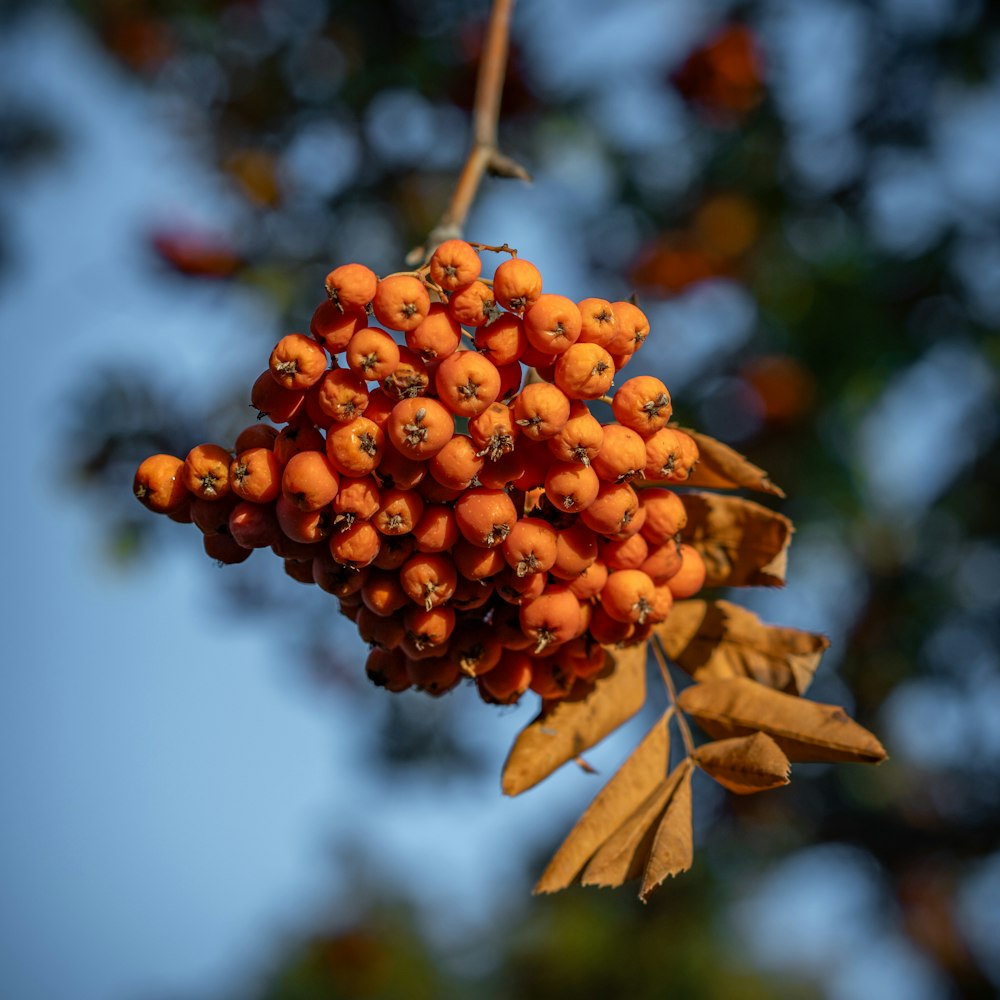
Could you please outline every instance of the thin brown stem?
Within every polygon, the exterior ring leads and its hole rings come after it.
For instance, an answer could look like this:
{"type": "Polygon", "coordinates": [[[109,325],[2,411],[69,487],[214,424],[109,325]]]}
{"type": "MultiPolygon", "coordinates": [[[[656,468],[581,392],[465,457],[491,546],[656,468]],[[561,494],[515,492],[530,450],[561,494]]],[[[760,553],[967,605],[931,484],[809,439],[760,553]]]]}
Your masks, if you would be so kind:
{"type": "Polygon", "coordinates": [[[456,184],[448,205],[423,246],[414,249],[407,257],[408,263],[418,263],[428,258],[436,246],[447,239],[461,238],[466,219],[486,173],[529,180],[530,176],[522,166],[500,152],[498,145],[498,124],[509,45],[510,23],[515,0],[493,0],[478,71],[473,110],[473,142],[456,184]]]}
{"type": "Polygon", "coordinates": [[[690,730],[684,715],[677,705],[677,694],[670,673],[664,650],[658,636],[653,635],[652,644],[653,650],[670,699],[671,706],[675,709],[674,715],[677,721],[688,757],[694,753],[694,745],[690,730]]]}

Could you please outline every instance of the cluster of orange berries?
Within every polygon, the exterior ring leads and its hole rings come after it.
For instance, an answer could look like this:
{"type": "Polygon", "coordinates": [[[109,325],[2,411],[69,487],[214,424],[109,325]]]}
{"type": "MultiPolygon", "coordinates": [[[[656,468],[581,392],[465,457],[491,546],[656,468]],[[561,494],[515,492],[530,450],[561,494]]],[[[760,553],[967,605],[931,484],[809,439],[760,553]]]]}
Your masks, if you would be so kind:
{"type": "Polygon", "coordinates": [[[679,541],[687,516],[678,494],[649,482],[685,482],[699,456],[693,438],[669,426],[671,400],[664,382],[646,375],[627,379],[610,398],[611,383],[649,334],[648,320],[635,304],[543,294],[539,269],[514,255],[499,265],[491,282],[480,278],[479,246],[451,239],[439,246],[423,269],[382,278],[357,262],[335,268],[326,278],[327,297],[313,313],[310,337],[293,332],[279,340],[251,393],[252,405],[278,427],[258,422],[239,434],[233,449],[201,443],[184,458],[152,455],[137,470],[134,495],[148,508],[202,529],[206,554],[226,564],[244,561],[255,548],[268,547],[282,559],[289,576],[334,594],[372,648],[365,667],[371,680],[395,692],[414,686],[436,695],[473,676],[485,701],[511,704],[530,688],[548,701],[585,692],[606,665],[605,646],[639,642],[667,617],[675,600],[698,592],[706,571],[697,550],[679,541]],[[587,401],[609,402],[615,419],[602,425],[587,401]]]}

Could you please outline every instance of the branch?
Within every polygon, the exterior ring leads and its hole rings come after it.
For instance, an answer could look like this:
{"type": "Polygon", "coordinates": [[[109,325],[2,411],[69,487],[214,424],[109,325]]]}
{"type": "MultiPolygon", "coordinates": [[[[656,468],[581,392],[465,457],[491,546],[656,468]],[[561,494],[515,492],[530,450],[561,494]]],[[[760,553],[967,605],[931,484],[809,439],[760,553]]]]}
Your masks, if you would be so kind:
{"type": "Polygon", "coordinates": [[[407,263],[413,266],[426,261],[436,246],[447,239],[461,238],[466,219],[486,173],[530,181],[530,175],[520,164],[500,152],[498,145],[498,125],[509,44],[510,21],[515,0],[493,0],[477,77],[473,114],[473,142],[447,207],[422,246],[415,248],[407,256],[407,263]]]}

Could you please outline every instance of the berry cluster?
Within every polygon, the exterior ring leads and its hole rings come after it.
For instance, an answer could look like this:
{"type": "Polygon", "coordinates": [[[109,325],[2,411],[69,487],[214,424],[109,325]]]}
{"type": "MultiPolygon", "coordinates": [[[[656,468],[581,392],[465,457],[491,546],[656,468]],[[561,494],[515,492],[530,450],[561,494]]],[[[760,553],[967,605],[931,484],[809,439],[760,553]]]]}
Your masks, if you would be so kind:
{"type": "Polygon", "coordinates": [[[293,332],[279,340],[251,393],[252,405],[278,427],[258,422],[242,431],[231,450],[216,444],[198,444],[184,459],[156,454],[139,465],[134,494],[147,508],[201,528],[206,554],[226,564],[244,561],[255,548],[272,548],[293,578],[332,593],[372,648],[365,668],[372,681],[396,692],[414,686],[436,695],[473,676],[485,701],[511,704],[530,688],[547,701],[584,693],[606,664],[605,647],[641,641],[668,616],[674,601],[699,591],[706,569],[696,549],[679,542],[687,513],[678,495],[656,483],[686,481],[699,455],[693,438],[669,426],[672,402],[664,382],[646,375],[627,379],[610,398],[613,380],[647,338],[649,322],[635,304],[591,298],[579,302],[544,292],[537,267],[513,254],[497,267],[493,281],[481,279],[477,245],[449,239],[420,270],[382,278],[357,262],[335,268],[326,278],[327,297],[311,317],[311,337],[293,332]],[[615,420],[603,424],[590,412],[594,400],[610,405],[615,420]]]}

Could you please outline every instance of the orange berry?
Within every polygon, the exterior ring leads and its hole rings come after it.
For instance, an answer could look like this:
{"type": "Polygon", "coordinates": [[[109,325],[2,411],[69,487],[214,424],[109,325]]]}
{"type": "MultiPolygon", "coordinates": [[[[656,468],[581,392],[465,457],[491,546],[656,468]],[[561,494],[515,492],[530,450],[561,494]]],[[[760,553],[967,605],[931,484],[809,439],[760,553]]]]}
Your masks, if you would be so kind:
{"type": "Polygon", "coordinates": [[[511,484],[526,474],[527,462],[527,450],[523,442],[515,450],[507,452],[495,461],[491,460],[485,460],[477,476],[479,485],[492,489],[505,489],[511,484]]]}
{"type": "Polygon", "coordinates": [[[682,544],[680,548],[681,558],[681,568],[666,581],[666,585],[676,600],[682,600],[693,596],[701,590],[704,585],[707,573],[707,569],[703,558],[698,550],[687,544],[682,544]]]}
{"type": "Polygon", "coordinates": [[[366,569],[358,570],[334,561],[327,546],[320,551],[313,557],[313,578],[318,587],[328,593],[341,598],[357,594],[366,581],[368,573],[366,569]]]}
{"type": "MultiPolygon", "coordinates": [[[[291,541],[306,545],[321,541],[329,535],[331,527],[331,512],[327,507],[309,511],[302,510],[281,494],[275,502],[275,513],[282,532],[291,541]]],[[[296,552],[292,549],[286,549],[281,553],[283,557],[296,557],[296,552]]]]}
{"type": "Polygon", "coordinates": [[[371,475],[359,478],[350,478],[341,481],[340,488],[333,502],[334,525],[353,523],[354,519],[368,520],[376,514],[381,502],[381,494],[377,483],[371,475]]]}
{"type": "Polygon", "coordinates": [[[421,552],[437,553],[450,551],[461,537],[455,518],[453,510],[445,504],[433,503],[425,506],[424,511],[413,530],[417,550],[421,552]]]}
{"type": "Polygon", "coordinates": [[[336,495],[339,487],[339,475],[325,454],[319,451],[302,451],[292,457],[285,466],[281,478],[281,490],[284,498],[302,511],[316,511],[330,504],[336,495]]]}
{"type": "Polygon", "coordinates": [[[319,396],[322,380],[305,391],[303,405],[295,420],[311,425],[318,430],[327,430],[334,422],[333,418],[319,406],[319,396]]]}
{"type": "Polygon", "coordinates": [[[370,569],[359,592],[366,607],[378,616],[387,617],[410,606],[410,600],[402,585],[397,572],[370,569]]]}
{"type": "Polygon", "coordinates": [[[463,350],[450,355],[439,364],[435,373],[435,385],[438,398],[447,409],[458,416],[473,417],[481,413],[497,399],[500,391],[500,374],[491,361],[473,351],[463,350]]]}
{"type": "Polygon", "coordinates": [[[284,559],[284,565],[285,573],[294,580],[302,584],[311,585],[315,584],[312,571],[312,558],[307,558],[303,559],[284,559]]]}
{"type": "Polygon", "coordinates": [[[203,497],[192,497],[190,510],[191,520],[197,529],[204,535],[229,534],[229,516],[237,504],[241,502],[239,497],[232,493],[228,493],[220,500],[207,500],[203,497]]]}
{"type": "MultiPolygon", "coordinates": [[[[522,437],[517,448],[523,460],[523,471],[511,484],[513,488],[526,493],[541,489],[544,484],[546,476],[552,465],[552,456],[545,441],[535,442],[522,437]]],[[[537,494],[536,499],[540,498],[541,494],[537,494]]]]}
{"type": "Polygon", "coordinates": [[[617,330],[613,339],[606,345],[608,350],[613,354],[632,354],[642,346],[650,331],[650,324],[645,314],[635,304],[625,301],[619,301],[612,304],[612,308],[617,324],[617,330]]]}
{"type": "Polygon", "coordinates": [[[653,608],[655,586],[652,580],[640,570],[627,569],[611,573],[600,594],[600,603],[609,616],[618,621],[639,624],[644,624],[653,608]]]}
{"type": "Polygon", "coordinates": [[[680,543],[670,539],[655,548],[651,548],[647,557],[639,567],[644,572],[658,585],[665,583],[677,574],[681,568],[683,559],[680,543]]]}
{"type": "Polygon", "coordinates": [[[475,348],[498,367],[509,365],[518,362],[526,347],[527,343],[522,320],[518,317],[505,312],[487,325],[478,327],[475,332],[475,348]]]}
{"type": "Polygon", "coordinates": [[[555,462],[550,465],[545,478],[545,494],[556,509],[564,513],[575,513],[587,510],[595,501],[599,495],[601,483],[593,469],[576,462],[555,462]]]}
{"type": "Polygon", "coordinates": [[[612,357],[604,348],[596,344],[579,342],[572,345],[557,358],[553,377],[556,385],[571,399],[596,399],[607,394],[612,386],[615,373],[615,369],[612,357]]]}
{"type": "Polygon", "coordinates": [[[514,704],[530,686],[532,675],[532,657],[521,651],[505,649],[497,665],[482,676],[477,678],[477,685],[484,701],[499,704],[514,704]]]}
{"type": "Polygon", "coordinates": [[[385,445],[385,436],[381,428],[374,422],[366,417],[358,417],[348,422],[335,424],[328,433],[325,444],[326,454],[334,468],[341,474],[348,477],[363,477],[373,473],[381,460],[385,445]]]}
{"type": "Polygon", "coordinates": [[[402,400],[395,405],[386,426],[388,436],[395,448],[402,454],[415,460],[426,460],[441,450],[454,434],[455,429],[453,415],[439,402],[431,398],[418,397],[402,400]]]}
{"type": "Polygon", "coordinates": [[[294,332],[280,339],[270,354],[269,367],[272,376],[278,384],[289,390],[304,390],[317,383],[327,369],[328,361],[326,352],[314,340],[294,332]]]}
{"type": "Polygon", "coordinates": [[[537,267],[527,260],[514,257],[499,264],[495,271],[493,281],[493,292],[499,304],[515,313],[522,313],[536,302],[542,294],[542,277],[537,267]]]}
{"type": "Polygon", "coordinates": [[[415,551],[415,541],[411,533],[403,535],[383,535],[381,539],[381,546],[371,565],[375,568],[385,570],[398,570],[415,551]]]}
{"type": "Polygon", "coordinates": [[[515,421],[523,434],[532,440],[538,441],[552,437],[564,427],[570,416],[570,401],[560,389],[546,381],[526,384],[514,401],[513,410],[515,421]]]}
{"type": "Polygon", "coordinates": [[[501,383],[498,399],[505,401],[509,400],[520,390],[523,377],[523,372],[520,363],[516,362],[498,367],[501,383]]]}
{"type": "Polygon", "coordinates": [[[540,296],[524,315],[524,324],[525,334],[530,345],[540,352],[547,355],[555,355],[564,351],[580,337],[582,319],[579,309],[573,301],[561,295],[544,294],[540,296]]]}
{"type": "Polygon", "coordinates": [[[649,547],[641,534],[636,533],[625,538],[610,538],[602,539],[600,546],[600,553],[602,561],[612,571],[631,569],[641,569],[649,554],[649,547]]]}
{"type": "Polygon", "coordinates": [[[556,559],[550,570],[553,576],[570,581],[585,572],[588,567],[594,563],[598,553],[598,535],[579,520],[573,520],[571,524],[557,531],[557,550],[556,559]]]}
{"type": "Polygon", "coordinates": [[[453,562],[448,556],[438,553],[418,552],[405,562],[400,570],[400,582],[405,592],[411,600],[429,610],[448,601],[454,592],[457,581],[457,571],[453,562]]]}
{"type": "Polygon", "coordinates": [[[662,381],[652,376],[638,376],[628,380],[618,389],[613,398],[612,407],[615,417],[621,424],[636,431],[644,438],[648,438],[667,425],[672,413],[670,395],[662,381]]]}
{"type": "Polygon", "coordinates": [[[455,516],[462,535],[473,544],[488,548],[499,547],[509,534],[517,520],[517,514],[513,503],[508,495],[501,490],[477,488],[466,491],[455,503],[455,516]]]}
{"type": "Polygon", "coordinates": [[[528,600],[533,600],[542,594],[548,581],[545,573],[530,573],[524,576],[519,576],[511,567],[507,566],[495,578],[495,594],[509,604],[518,606],[528,600]]]}
{"type": "Polygon", "coordinates": [[[581,514],[582,520],[597,533],[605,535],[613,535],[625,528],[638,512],[638,498],[631,486],[626,483],[602,483],[597,498],[581,514]]]}
{"type": "Polygon", "coordinates": [[[482,581],[490,578],[501,572],[507,566],[501,548],[484,548],[463,538],[457,542],[451,554],[461,577],[469,580],[482,581]]]}
{"type": "Polygon", "coordinates": [[[350,340],[358,329],[368,326],[368,317],[363,307],[344,311],[337,304],[327,299],[319,305],[313,314],[310,324],[310,332],[326,349],[333,356],[345,350],[350,340]]]}
{"type": "Polygon", "coordinates": [[[417,490],[426,502],[437,504],[452,504],[464,491],[460,489],[454,489],[444,486],[431,476],[425,476],[418,485],[417,490]]]}
{"type": "Polygon", "coordinates": [[[272,449],[278,434],[278,429],[267,424],[256,423],[248,426],[241,431],[235,441],[233,450],[237,455],[252,448],[262,447],[272,449]]]}
{"type": "Polygon", "coordinates": [[[274,440],[273,448],[274,454],[280,466],[286,465],[293,455],[305,450],[322,451],[325,446],[325,439],[317,428],[305,420],[297,419],[282,429],[274,440]]]}
{"type": "Polygon", "coordinates": [[[334,560],[346,566],[361,568],[369,566],[378,554],[381,541],[379,533],[370,522],[359,520],[330,536],[329,541],[330,552],[334,560]]]}
{"type": "Polygon", "coordinates": [[[227,524],[229,533],[238,544],[246,548],[261,548],[271,546],[281,533],[273,505],[242,501],[230,511],[227,524]]]}
{"type": "Polygon", "coordinates": [[[285,389],[275,381],[268,367],[256,380],[251,390],[251,405],[257,412],[259,417],[267,416],[276,423],[284,423],[290,420],[297,414],[304,404],[304,392],[285,389]]]}
{"type": "Polygon", "coordinates": [[[230,491],[229,473],[231,458],[229,451],[216,444],[207,443],[196,446],[188,453],[183,466],[183,484],[194,496],[209,500],[219,500],[230,491]]]}
{"type": "Polygon", "coordinates": [[[369,400],[364,412],[364,416],[378,425],[383,431],[393,408],[398,399],[392,397],[379,387],[369,390],[369,400]]]}
{"type": "Polygon", "coordinates": [[[598,604],[593,611],[590,624],[590,635],[603,646],[610,646],[624,643],[633,635],[635,627],[633,623],[616,619],[610,616],[602,605],[598,604]]]}
{"type": "Polygon", "coordinates": [[[325,284],[330,301],[343,310],[364,310],[375,294],[378,283],[377,275],[366,266],[356,263],[349,263],[337,267],[328,273],[325,284]]]}
{"type": "Polygon", "coordinates": [[[532,676],[530,688],[546,700],[559,700],[567,694],[572,686],[575,677],[570,665],[559,656],[549,656],[542,659],[535,658],[532,662],[532,676]]]}
{"type": "Polygon", "coordinates": [[[611,536],[616,539],[623,540],[628,538],[640,532],[645,522],[647,514],[646,510],[640,506],[633,515],[628,518],[623,522],[618,531],[611,536]]]}
{"type": "Polygon", "coordinates": [[[501,403],[493,403],[481,413],[469,420],[468,428],[471,439],[478,449],[478,454],[495,461],[514,448],[515,439],[519,433],[512,410],[501,403]]]}
{"type": "Polygon", "coordinates": [[[604,428],[583,403],[575,402],[571,404],[569,420],[557,434],[546,441],[548,450],[558,462],[576,462],[587,466],[600,449],[604,438],[604,428]]]}
{"type": "Polygon", "coordinates": [[[550,646],[562,644],[575,637],[580,623],[580,605],[578,600],[566,585],[552,584],[539,597],[521,602],[519,618],[525,634],[535,642],[534,651],[537,655],[550,646]]]}
{"type": "Polygon", "coordinates": [[[597,597],[603,588],[608,578],[609,572],[605,564],[600,560],[595,560],[592,564],[568,583],[570,589],[577,598],[582,601],[589,600],[597,597]]]}
{"type": "Polygon", "coordinates": [[[693,438],[686,434],[673,428],[664,427],[646,440],[646,459],[645,472],[646,478],[654,481],[665,479],[672,482],[686,482],[699,458],[699,449],[693,438]]]}
{"type": "Polygon", "coordinates": [[[475,281],[459,289],[452,294],[448,304],[448,312],[455,321],[465,326],[476,327],[482,326],[498,313],[493,290],[482,281],[475,281]]]}
{"type": "MultiPolygon", "coordinates": [[[[458,611],[468,611],[480,608],[489,600],[494,591],[494,580],[479,581],[467,579],[459,575],[455,593],[451,599],[451,605],[458,611]]],[[[480,550],[483,551],[492,552],[497,550],[480,550]]],[[[477,623],[478,627],[482,628],[481,623],[477,623]]]]}
{"type": "Polygon", "coordinates": [[[133,483],[133,492],[137,499],[148,509],[156,513],[166,514],[178,510],[190,494],[185,482],[186,463],[178,457],[164,454],[157,454],[147,458],[138,466],[133,483]]]}
{"type": "Polygon", "coordinates": [[[376,319],[383,325],[392,329],[403,331],[415,329],[429,313],[431,303],[427,290],[422,281],[412,275],[396,274],[380,280],[371,303],[376,319]]]}
{"type": "Polygon", "coordinates": [[[383,488],[412,489],[418,485],[426,475],[428,467],[427,462],[417,460],[404,455],[393,446],[391,440],[386,440],[382,456],[374,475],[383,488]]]}
{"type": "Polygon", "coordinates": [[[465,241],[458,239],[451,239],[443,242],[434,250],[429,262],[429,273],[432,281],[446,291],[452,291],[476,281],[481,271],[481,259],[473,247],[465,241]]]}
{"type": "Polygon", "coordinates": [[[400,348],[400,359],[393,372],[382,380],[381,387],[385,394],[395,401],[423,395],[430,384],[430,374],[428,366],[418,354],[408,348],[400,348]]]}
{"type": "Polygon", "coordinates": [[[410,605],[404,609],[403,614],[407,642],[418,653],[436,649],[440,650],[450,638],[455,628],[457,619],[453,608],[439,604],[424,608],[422,600],[417,607],[410,605]]]}
{"type": "Polygon", "coordinates": [[[633,430],[616,423],[604,425],[604,439],[598,452],[591,460],[592,465],[599,478],[606,482],[615,483],[626,483],[642,473],[645,466],[646,446],[641,436],[633,430]]]}
{"type": "Polygon", "coordinates": [[[347,369],[333,369],[326,372],[318,384],[317,399],[318,406],[336,422],[347,422],[363,414],[368,404],[368,392],[365,381],[347,369]]]}
{"type": "Polygon", "coordinates": [[[401,614],[385,616],[377,614],[363,604],[359,609],[355,622],[357,626],[359,635],[366,644],[386,649],[398,648],[405,635],[405,628],[401,614]]]}
{"type": "Polygon", "coordinates": [[[581,330],[579,342],[595,344],[607,349],[609,344],[614,340],[618,330],[618,323],[611,303],[601,298],[588,298],[577,303],[581,314],[581,330]]]}
{"type": "Polygon", "coordinates": [[[360,330],[352,337],[346,349],[345,358],[348,368],[365,381],[381,381],[394,371],[399,362],[400,352],[398,345],[388,333],[377,328],[368,327],[360,330]]]}
{"type": "Polygon", "coordinates": [[[466,620],[459,623],[450,638],[449,651],[461,671],[468,676],[479,676],[489,671],[498,664],[503,651],[503,646],[497,637],[484,627],[482,623],[470,620],[466,620]]]}
{"type": "Polygon", "coordinates": [[[371,520],[375,527],[382,535],[401,535],[411,533],[424,511],[424,501],[416,491],[400,489],[383,489],[380,494],[380,508],[371,520]]]}
{"type": "Polygon", "coordinates": [[[203,547],[206,555],[221,565],[231,565],[243,562],[252,554],[252,549],[241,547],[229,534],[205,534],[203,538],[203,547]]]}
{"type": "Polygon", "coordinates": [[[407,675],[414,687],[434,697],[439,697],[455,687],[461,679],[461,674],[457,665],[451,657],[442,652],[442,654],[416,660],[410,655],[406,661],[407,675]]]}
{"type": "Polygon", "coordinates": [[[502,544],[502,551],[507,562],[520,578],[532,573],[547,573],[555,563],[557,552],[557,535],[555,529],[545,521],[538,518],[525,517],[518,520],[502,544]]]}
{"type": "Polygon", "coordinates": [[[648,513],[642,528],[643,535],[651,545],[660,545],[674,538],[687,524],[687,512],[679,496],[670,490],[661,488],[647,488],[639,493],[641,507],[648,513]]]}
{"type": "Polygon", "coordinates": [[[399,693],[408,689],[411,684],[406,668],[406,658],[400,649],[387,650],[376,647],[371,650],[365,663],[365,671],[368,678],[375,686],[384,688],[394,693],[399,693]]]}
{"type": "Polygon", "coordinates": [[[239,454],[231,463],[229,475],[231,491],[244,500],[259,504],[265,504],[276,499],[281,491],[282,467],[273,451],[265,448],[252,448],[239,454]]]}
{"type": "Polygon", "coordinates": [[[461,326],[450,314],[445,303],[432,303],[428,314],[416,329],[406,331],[405,336],[407,346],[423,360],[427,362],[445,358],[456,351],[461,341],[461,326]]]}
{"type": "Polygon", "coordinates": [[[456,433],[429,461],[428,466],[431,476],[441,485],[451,489],[463,490],[469,487],[483,467],[484,459],[477,454],[477,450],[470,437],[456,433]]]}

